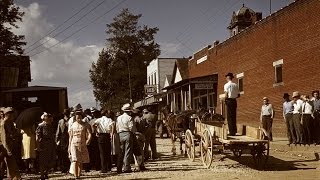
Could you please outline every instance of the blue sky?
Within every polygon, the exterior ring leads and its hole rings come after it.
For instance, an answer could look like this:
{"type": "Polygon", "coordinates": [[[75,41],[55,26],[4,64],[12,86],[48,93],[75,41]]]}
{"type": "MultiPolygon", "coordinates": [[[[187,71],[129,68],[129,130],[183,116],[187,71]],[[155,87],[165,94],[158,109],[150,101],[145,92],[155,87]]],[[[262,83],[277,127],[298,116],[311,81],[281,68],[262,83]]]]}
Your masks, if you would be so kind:
{"type": "MultiPolygon", "coordinates": [[[[26,13],[23,19],[25,21],[19,24],[21,29],[14,30],[18,33],[26,35],[27,47],[39,40],[41,40],[33,46],[26,49],[26,55],[31,56],[32,85],[47,85],[68,87],[70,106],[79,102],[86,107],[95,106],[95,102],[92,93],[92,87],[89,81],[88,71],[92,62],[97,60],[98,53],[104,46],[107,37],[105,32],[106,28],[106,24],[111,23],[114,16],[120,12],[122,8],[127,8],[134,14],[142,13],[141,23],[153,27],[157,27],[160,29],[156,37],[156,41],[161,45],[161,57],[187,57],[203,47],[213,43],[216,40],[224,41],[230,35],[226,28],[230,21],[233,12],[241,8],[243,4],[257,12],[262,12],[263,18],[270,14],[270,0],[164,0],[128,0],[110,11],[115,6],[121,2],[120,0],[15,0],[14,2],[22,8],[26,13]],[[82,11],[49,35],[47,34],[77,12],[83,7],[82,11]],[[83,29],[69,38],[62,42],[59,42],[81,28],[83,29]],[[100,16],[98,20],[93,23],[90,22],[100,16]],[[63,31],[67,26],[71,26],[67,30],[63,31]],[[101,16],[109,10],[110,12],[103,16],[101,16]],[[78,20],[82,15],[85,18],[78,20]],[[60,31],[60,35],[55,35],[60,31]],[[92,12],[88,13],[93,8],[92,12]]],[[[271,0],[271,11],[274,12],[290,4],[294,0],[271,0]]]]}

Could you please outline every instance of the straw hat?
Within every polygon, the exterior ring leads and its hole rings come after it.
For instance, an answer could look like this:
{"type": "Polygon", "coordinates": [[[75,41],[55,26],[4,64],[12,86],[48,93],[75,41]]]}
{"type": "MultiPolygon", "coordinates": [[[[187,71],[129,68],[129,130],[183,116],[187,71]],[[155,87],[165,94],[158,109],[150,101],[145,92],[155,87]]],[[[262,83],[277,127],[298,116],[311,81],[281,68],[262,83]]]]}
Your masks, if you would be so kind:
{"type": "Polygon", "coordinates": [[[148,113],[149,112],[148,109],[143,109],[143,113],[148,113]]]}
{"type": "Polygon", "coordinates": [[[123,105],[121,109],[123,111],[132,111],[131,107],[129,103],[127,103],[123,105]]]}
{"type": "Polygon", "coordinates": [[[74,106],[73,109],[74,112],[82,112],[82,108],[81,104],[78,104],[74,106]]]}
{"type": "Polygon", "coordinates": [[[294,98],[295,97],[299,97],[300,95],[301,94],[297,91],[293,92],[292,98],[293,97],[294,98]]]}
{"type": "Polygon", "coordinates": [[[10,112],[14,112],[14,109],[11,107],[5,107],[7,108],[3,108],[3,113],[5,114],[10,112]]]}
{"type": "Polygon", "coordinates": [[[270,100],[266,97],[263,97],[263,100],[268,100],[266,101],[270,100]]]}

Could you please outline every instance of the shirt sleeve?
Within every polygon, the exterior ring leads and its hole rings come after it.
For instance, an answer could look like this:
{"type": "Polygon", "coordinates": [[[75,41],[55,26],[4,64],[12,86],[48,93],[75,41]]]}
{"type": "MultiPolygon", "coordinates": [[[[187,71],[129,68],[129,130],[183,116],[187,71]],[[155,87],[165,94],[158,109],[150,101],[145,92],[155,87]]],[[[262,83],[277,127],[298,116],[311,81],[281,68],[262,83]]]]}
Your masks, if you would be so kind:
{"type": "Polygon", "coordinates": [[[271,115],[271,118],[274,118],[274,112],[272,104],[270,104],[270,109],[271,113],[270,111],[271,115]]]}
{"type": "Polygon", "coordinates": [[[229,85],[228,83],[224,85],[224,92],[228,92],[228,86],[229,88],[228,84],[229,85]]]}

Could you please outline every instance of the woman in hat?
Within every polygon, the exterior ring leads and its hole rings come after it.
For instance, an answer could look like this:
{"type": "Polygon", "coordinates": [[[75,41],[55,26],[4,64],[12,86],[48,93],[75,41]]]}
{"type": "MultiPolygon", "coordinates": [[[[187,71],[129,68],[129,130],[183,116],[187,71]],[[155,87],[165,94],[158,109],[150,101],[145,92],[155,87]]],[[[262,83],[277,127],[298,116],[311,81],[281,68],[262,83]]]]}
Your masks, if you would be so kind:
{"type": "Polygon", "coordinates": [[[71,162],[72,162],[70,169],[70,173],[74,174],[76,177],[76,179],[80,179],[80,175],[82,168],[82,164],[84,163],[88,163],[90,162],[89,157],[89,153],[87,147],[90,143],[91,137],[91,129],[89,124],[83,121],[83,118],[85,118],[81,109],[77,109],[79,110],[75,110],[75,121],[72,125],[69,131],[69,138],[70,136],[68,151],[71,158],[71,162]]]}
{"type": "Polygon", "coordinates": [[[42,121],[39,125],[36,130],[36,134],[37,148],[39,155],[39,162],[41,177],[39,178],[44,179],[48,179],[48,172],[50,168],[54,167],[56,161],[55,157],[55,151],[56,147],[55,140],[55,135],[54,130],[52,124],[53,118],[51,114],[45,113],[41,116],[42,121]]]}
{"type": "Polygon", "coordinates": [[[263,100],[263,104],[261,110],[260,121],[262,124],[262,126],[267,132],[269,140],[271,141],[273,140],[272,135],[272,125],[274,116],[274,112],[272,104],[269,103],[269,99],[266,97],[264,97],[263,100]]]}

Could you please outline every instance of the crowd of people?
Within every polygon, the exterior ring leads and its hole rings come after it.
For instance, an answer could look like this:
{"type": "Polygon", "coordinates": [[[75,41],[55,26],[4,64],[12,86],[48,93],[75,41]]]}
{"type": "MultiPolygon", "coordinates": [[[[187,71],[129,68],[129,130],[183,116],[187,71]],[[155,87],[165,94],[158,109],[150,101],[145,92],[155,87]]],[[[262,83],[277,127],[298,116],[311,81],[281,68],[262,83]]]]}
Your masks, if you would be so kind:
{"type": "MultiPolygon", "coordinates": [[[[319,133],[320,125],[320,104],[319,91],[317,90],[312,92],[312,98],[308,95],[301,95],[297,91],[292,93],[292,101],[288,93],[284,93],[283,97],[284,101],[283,106],[283,117],[287,127],[288,145],[295,144],[295,145],[300,144],[307,145],[316,144],[314,145],[320,144],[320,131],[319,133]]],[[[263,104],[261,109],[261,113],[260,120],[263,128],[265,129],[270,140],[272,140],[272,125],[274,116],[274,112],[273,107],[268,98],[264,96],[263,100],[263,104]]]]}
{"type": "Polygon", "coordinates": [[[71,173],[77,179],[79,179],[82,171],[98,170],[101,173],[107,173],[113,170],[119,173],[129,173],[133,171],[142,171],[146,170],[145,161],[151,159],[158,159],[156,144],[156,127],[157,117],[152,111],[152,109],[145,109],[141,112],[137,109],[132,108],[129,104],[124,104],[120,112],[114,113],[108,109],[104,108],[100,110],[93,108],[83,110],[80,103],[71,109],[65,109],[62,118],[58,119],[52,114],[44,112],[41,117],[42,122],[31,125],[22,129],[18,129],[15,123],[16,112],[12,107],[0,108],[0,118],[1,122],[0,129],[0,167],[1,165],[0,179],[6,176],[11,179],[21,179],[20,172],[31,173],[40,173],[40,179],[48,179],[48,175],[50,171],[60,171],[63,173],[71,173]],[[135,167],[132,171],[131,165],[135,163],[135,167]],[[7,173],[5,176],[5,169],[7,173]]]}

